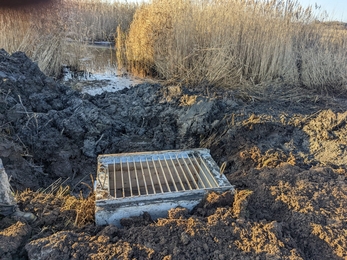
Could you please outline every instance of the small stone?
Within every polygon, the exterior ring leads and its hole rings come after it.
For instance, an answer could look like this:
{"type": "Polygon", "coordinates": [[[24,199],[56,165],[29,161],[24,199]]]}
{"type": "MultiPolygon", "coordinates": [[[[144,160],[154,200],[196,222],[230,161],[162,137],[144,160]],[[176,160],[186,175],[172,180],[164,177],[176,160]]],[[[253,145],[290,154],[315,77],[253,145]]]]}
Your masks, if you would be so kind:
{"type": "Polygon", "coordinates": [[[206,252],[209,252],[209,248],[207,244],[205,243],[204,242],[203,247],[206,252]]]}
{"type": "Polygon", "coordinates": [[[218,256],[219,260],[224,260],[225,259],[225,255],[223,254],[219,254],[218,256]]]}
{"type": "Polygon", "coordinates": [[[176,256],[180,254],[181,250],[177,247],[176,246],[173,250],[173,255],[176,256]]]}
{"type": "Polygon", "coordinates": [[[66,245],[63,250],[63,253],[67,254],[69,251],[69,249],[66,245]]]}
{"type": "Polygon", "coordinates": [[[181,242],[185,245],[186,245],[190,242],[190,238],[189,237],[186,233],[187,232],[182,232],[181,235],[181,242]]]}

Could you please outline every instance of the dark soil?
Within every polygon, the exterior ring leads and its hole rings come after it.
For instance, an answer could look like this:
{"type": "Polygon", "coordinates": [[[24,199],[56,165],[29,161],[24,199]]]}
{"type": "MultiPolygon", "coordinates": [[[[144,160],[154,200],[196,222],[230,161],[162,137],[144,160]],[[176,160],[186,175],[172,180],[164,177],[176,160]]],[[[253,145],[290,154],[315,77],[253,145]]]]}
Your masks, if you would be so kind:
{"type": "Polygon", "coordinates": [[[32,225],[4,217],[0,222],[0,259],[293,259],[347,259],[347,99],[329,97],[275,84],[263,87],[261,93],[257,90],[222,90],[203,88],[196,89],[147,83],[117,92],[93,96],[82,94],[47,77],[22,53],[9,54],[0,50],[0,155],[15,190],[31,189],[18,194],[19,207],[37,214],[38,220],[32,225]],[[149,214],[122,221],[123,229],[112,226],[95,226],[93,222],[93,196],[76,199],[73,195],[82,191],[85,197],[91,185],[91,174],[95,177],[97,154],[208,147],[218,165],[226,164],[225,174],[236,189],[236,193],[211,193],[192,211],[180,208],[170,210],[167,217],[153,222],[149,214]],[[66,183],[62,186],[56,181],[60,178],[66,183]]]}

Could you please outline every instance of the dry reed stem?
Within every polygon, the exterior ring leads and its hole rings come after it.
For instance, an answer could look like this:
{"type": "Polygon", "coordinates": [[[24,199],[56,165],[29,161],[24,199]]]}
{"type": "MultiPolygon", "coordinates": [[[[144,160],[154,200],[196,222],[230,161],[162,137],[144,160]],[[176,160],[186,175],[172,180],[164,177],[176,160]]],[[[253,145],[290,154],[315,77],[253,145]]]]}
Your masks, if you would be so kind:
{"type": "Polygon", "coordinates": [[[115,40],[116,44],[115,46],[116,50],[116,52],[117,66],[120,71],[126,68],[125,46],[125,39],[126,35],[125,34],[122,30],[120,25],[118,25],[117,28],[117,35],[115,40]]]}

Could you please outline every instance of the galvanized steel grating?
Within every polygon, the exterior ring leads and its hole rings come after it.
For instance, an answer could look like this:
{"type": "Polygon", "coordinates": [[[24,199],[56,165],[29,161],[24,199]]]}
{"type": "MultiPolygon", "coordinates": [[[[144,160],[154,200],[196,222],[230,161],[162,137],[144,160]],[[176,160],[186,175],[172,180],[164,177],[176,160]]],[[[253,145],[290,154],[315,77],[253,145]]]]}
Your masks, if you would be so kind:
{"type": "Polygon", "coordinates": [[[195,149],[186,151],[170,151],[124,154],[101,155],[98,159],[98,184],[108,191],[108,195],[117,199],[122,198],[154,194],[161,194],[171,192],[218,188],[220,187],[220,183],[217,179],[216,173],[212,173],[211,158],[206,158],[206,154],[202,152],[207,149],[195,149]]]}
{"type": "Polygon", "coordinates": [[[189,150],[165,151],[117,154],[99,155],[98,160],[97,179],[95,183],[96,201],[96,224],[103,224],[111,223],[119,225],[120,218],[134,216],[140,214],[144,211],[148,211],[154,218],[164,216],[168,209],[180,206],[190,209],[199,203],[199,202],[209,190],[220,192],[234,189],[224,175],[220,174],[219,168],[211,157],[208,149],[193,149],[189,150]]]}

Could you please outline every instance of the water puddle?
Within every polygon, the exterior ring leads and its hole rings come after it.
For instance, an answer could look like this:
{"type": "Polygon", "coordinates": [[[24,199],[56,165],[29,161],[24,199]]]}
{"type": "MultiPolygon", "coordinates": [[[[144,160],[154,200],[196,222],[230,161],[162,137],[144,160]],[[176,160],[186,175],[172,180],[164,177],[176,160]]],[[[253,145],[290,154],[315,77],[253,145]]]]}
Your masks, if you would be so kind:
{"type": "Polygon", "coordinates": [[[143,82],[143,80],[134,79],[123,76],[111,75],[104,73],[100,74],[93,74],[86,79],[80,81],[83,85],[81,92],[83,93],[87,93],[94,96],[95,95],[101,94],[104,92],[115,92],[121,90],[125,88],[129,88],[137,84],[139,84],[143,82]]]}
{"type": "Polygon", "coordinates": [[[70,68],[67,67],[63,69],[64,81],[69,83],[75,89],[81,91],[81,93],[87,93],[94,96],[107,92],[114,92],[137,85],[144,82],[144,79],[135,78],[123,71],[118,71],[116,61],[114,48],[110,42],[98,42],[96,43],[87,45],[88,55],[81,60],[83,71],[72,72],[70,68]]]}

